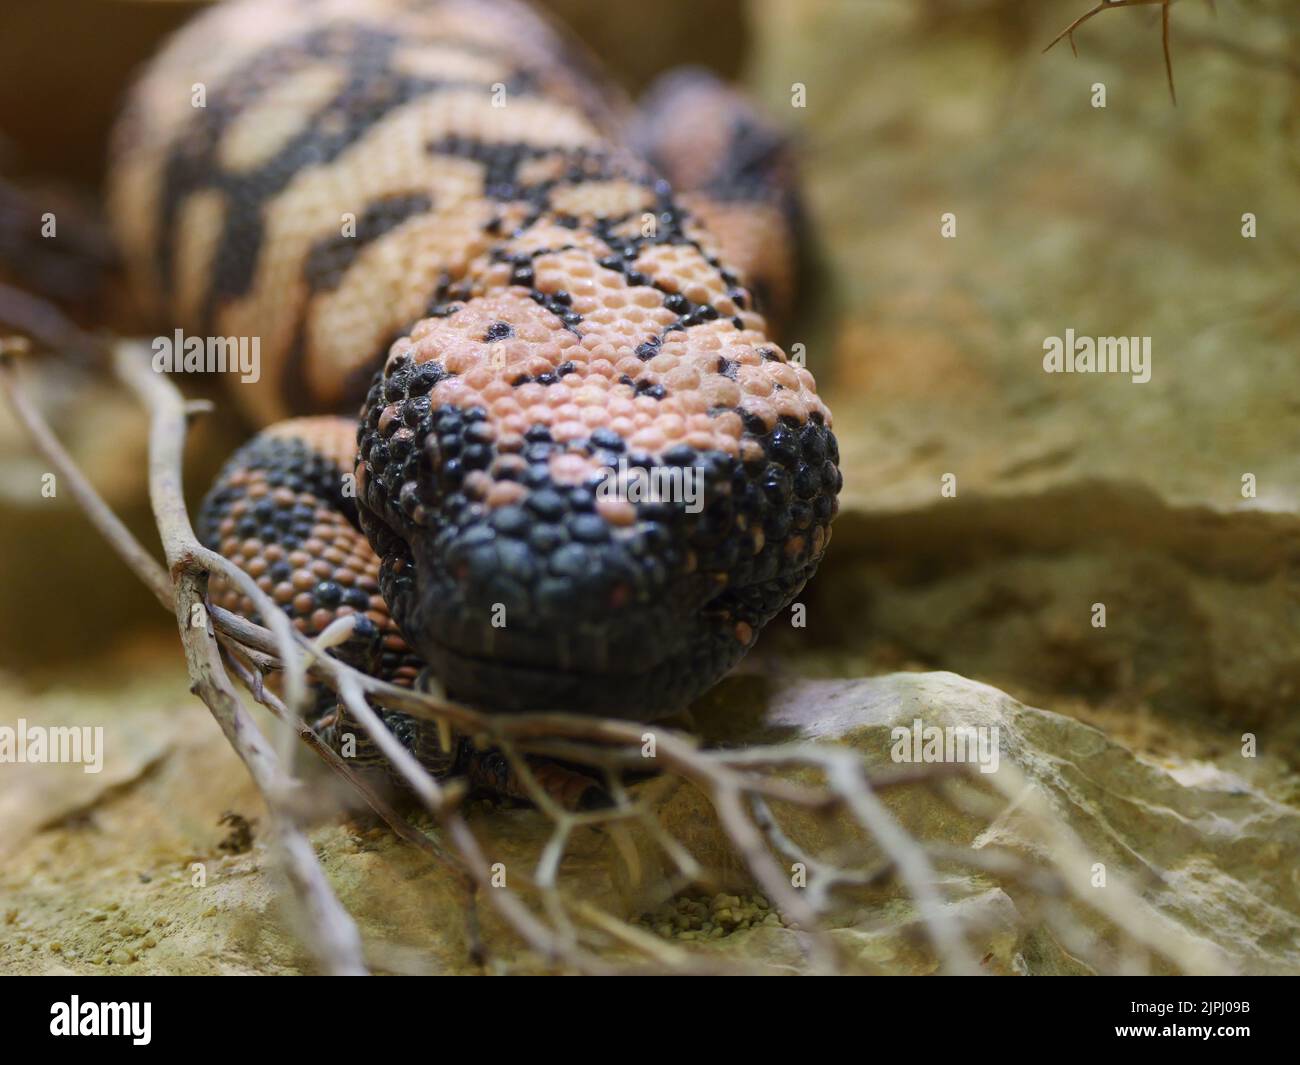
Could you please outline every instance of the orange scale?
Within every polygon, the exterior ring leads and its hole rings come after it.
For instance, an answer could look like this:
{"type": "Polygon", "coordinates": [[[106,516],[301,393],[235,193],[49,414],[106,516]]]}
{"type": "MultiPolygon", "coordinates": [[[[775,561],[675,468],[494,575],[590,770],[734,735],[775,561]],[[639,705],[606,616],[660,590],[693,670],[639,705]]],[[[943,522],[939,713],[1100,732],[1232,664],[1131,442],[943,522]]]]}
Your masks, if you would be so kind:
{"type": "Polygon", "coordinates": [[[725,450],[720,444],[722,443],[710,432],[697,430],[686,433],[683,441],[689,446],[701,451],[714,450],[725,450]]]}
{"type": "Polygon", "coordinates": [[[566,443],[570,441],[583,440],[589,433],[588,427],[579,420],[573,419],[565,421],[560,421],[551,427],[551,438],[558,443],[566,443]]]}
{"type": "Polygon", "coordinates": [[[666,446],[666,437],[655,427],[649,427],[635,431],[629,440],[630,446],[635,449],[642,450],[654,453],[664,450],[666,446]]]}
{"type": "Polygon", "coordinates": [[[658,419],[658,428],[667,436],[674,438],[679,437],[685,433],[686,429],[685,419],[676,414],[667,414],[658,419]]]}
{"type": "Polygon", "coordinates": [[[634,355],[625,355],[617,359],[614,364],[615,378],[626,376],[634,379],[642,373],[645,365],[641,360],[634,355]]]}
{"type": "MultiPolygon", "coordinates": [[[[524,410],[533,405],[545,402],[548,387],[533,380],[514,388],[514,397],[519,406],[524,410]]],[[[540,372],[549,372],[550,366],[540,372]]]]}
{"type": "Polygon", "coordinates": [[[702,380],[699,391],[709,407],[733,407],[740,402],[742,395],[740,386],[734,381],[720,375],[710,375],[702,380]]]}
{"type": "Polygon", "coordinates": [[[391,426],[400,418],[400,413],[396,405],[390,404],[383,409],[379,418],[378,427],[381,433],[386,435],[391,426]]]}
{"type": "Polygon", "coordinates": [[[670,394],[669,398],[673,403],[672,412],[686,421],[701,414],[708,409],[706,404],[701,402],[701,393],[697,390],[683,391],[670,394]]]}
{"type": "Polygon", "coordinates": [[[463,484],[465,494],[472,499],[480,499],[484,498],[494,482],[490,476],[482,471],[473,471],[464,478],[463,484]]]}
{"type": "Polygon", "coordinates": [[[544,403],[536,403],[529,407],[526,412],[527,421],[529,425],[538,424],[549,426],[554,420],[554,414],[551,408],[544,403]]]}
{"type": "Polygon", "coordinates": [[[527,461],[519,455],[501,454],[492,462],[491,472],[494,477],[499,478],[511,472],[523,473],[528,467],[527,461]]]}
{"type": "Polygon", "coordinates": [[[505,383],[510,390],[494,400],[492,408],[493,422],[498,429],[505,418],[519,413],[522,409],[514,389],[507,378],[505,383]]]}
{"type": "Polygon", "coordinates": [[[490,364],[481,363],[463,374],[463,380],[468,387],[476,391],[486,398],[488,389],[499,380],[497,372],[490,364]]]}
{"type": "Polygon", "coordinates": [[[592,337],[597,329],[606,329],[619,319],[620,311],[616,308],[601,307],[594,310],[585,316],[582,326],[584,330],[584,339],[592,337]]]}
{"type": "MultiPolygon", "coordinates": [[[[441,362],[445,370],[450,374],[459,375],[465,373],[474,367],[479,361],[477,353],[472,353],[461,346],[460,348],[450,348],[441,355],[441,362]]],[[[449,383],[444,381],[439,386],[449,383]]]]}
{"type": "Polygon", "coordinates": [[[636,507],[631,503],[624,500],[602,499],[596,502],[596,512],[608,523],[617,527],[629,527],[635,523],[636,517],[636,507]]]}
{"type": "Polygon", "coordinates": [[[765,397],[771,395],[775,389],[773,382],[765,375],[761,373],[751,373],[747,374],[742,372],[739,376],[739,383],[746,396],[765,397]]]}
{"type": "Polygon", "coordinates": [[[774,428],[777,421],[777,412],[769,400],[746,397],[743,409],[746,413],[758,418],[762,421],[767,430],[774,428]]]}
{"type": "Polygon", "coordinates": [[[584,480],[592,468],[590,462],[583,456],[575,454],[558,454],[552,456],[548,464],[549,470],[553,479],[563,484],[577,484],[584,480]]]}
{"type": "Polygon", "coordinates": [[[808,405],[798,394],[787,391],[776,392],[770,402],[779,416],[793,417],[802,422],[807,418],[808,405]]]}
{"type": "Polygon", "coordinates": [[[519,483],[507,481],[496,482],[488,493],[485,501],[489,507],[494,508],[520,502],[528,494],[528,490],[519,483]]]}
{"type": "Polygon", "coordinates": [[[610,423],[611,419],[610,411],[605,406],[593,406],[583,409],[581,420],[590,430],[610,423]]]}
{"type": "Polygon", "coordinates": [[[500,420],[502,432],[497,444],[498,450],[509,451],[514,451],[522,449],[525,443],[523,436],[528,427],[528,420],[522,412],[516,410],[503,416],[500,420]]]}
{"type": "Polygon", "coordinates": [[[636,428],[634,420],[630,417],[626,416],[620,416],[611,418],[609,426],[611,429],[622,437],[628,438],[632,435],[636,428]]]}
{"type": "Polygon", "coordinates": [[[509,283],[513,268],[509,264],[501,263],[495,263],[481,275],[484,286],[489,288],[506,287],[509,283]]]}
{"type": "Polygon", "coordinates": [[[513,401],[513,387],[508,379],[492,370],[493,376],[489,383],[481,390],[483,398],[495,409],[502,403],[513,401]]]}
{"type": "Polygon", "coordinates": [[[645,309],[650,310],[662,308],[663,302],[663,294],[656,289],[646,286],[638,286],[628,290],[630,302],[645,309]]]}
{"type": "Polygon", "coordinates": [[[574,396],[574,402],[580,407],[595,405],[604,406],[608,398],[609,382],[604,378],[585,378],[582,388],[577,390],[574,396]]]}
{"type": "Polygon", "coordinates": [[[796,368],[789,364],[777,363],[765,363],[764,371],[768,377],[785,388],[797,391],[800,390],[801,385],[796,368]]]}
{"type": "Polygon", "coordinates": [[[680,366],[671,370],[664,375],[663,382],[672,393],[687,393],[698,389],[701,382],[701,374],[694,366],[680,366]]]}

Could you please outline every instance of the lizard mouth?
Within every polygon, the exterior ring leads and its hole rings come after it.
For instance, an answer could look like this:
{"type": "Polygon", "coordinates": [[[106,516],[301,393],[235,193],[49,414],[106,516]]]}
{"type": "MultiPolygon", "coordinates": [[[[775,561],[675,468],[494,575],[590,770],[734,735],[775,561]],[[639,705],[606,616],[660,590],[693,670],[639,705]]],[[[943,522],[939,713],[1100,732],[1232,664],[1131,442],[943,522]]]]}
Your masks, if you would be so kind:
{"type": "MultiPolygon", "coordinates": [[[[450,697],[495,712],[572,712],[638,720],[651,720],[672,714],[689,703],[741,657],[748,648],[729,633],[715,633],[667,650],[656,658],[645,656],[635,663],[610,661],[607,668],[596,668],[590,661],[591,647],[583,650],[589,657],[582,664],[562,665],[565,639],[555,641],[553,663],[527,661],[501,654],[502,647],[471,653],[430,638],[419,643],[419,651],[450,697]]],[[[689,628],[693,636],[702,635],[689,628]]]]}

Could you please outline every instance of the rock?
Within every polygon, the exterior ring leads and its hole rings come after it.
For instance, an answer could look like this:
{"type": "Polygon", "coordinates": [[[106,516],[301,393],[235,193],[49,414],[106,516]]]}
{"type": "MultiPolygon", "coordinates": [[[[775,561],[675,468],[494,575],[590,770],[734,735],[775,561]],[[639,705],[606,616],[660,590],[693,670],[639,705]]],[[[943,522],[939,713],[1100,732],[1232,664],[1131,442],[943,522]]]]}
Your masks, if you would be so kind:
{"type": "MultiPolygon", "coordinates": [[[[793,736],[847,744],[862,753],[869,768],[888,769],[895,727],[958,725],[997,728],[1001,765],[1025,780],[1042,806],[1075,838],[1083,864],[1073,863],[1082,893],[1107,893],[1118,880],[1132,885],[1135,927],[1155,928],[1187,946],[1200,965],[1254,973],[1300,972],[1300,810],[1268,794],[1258,766],[1237,751],[1223,754],[1216,764],[1175,759],[1162,766],[1138,757],[1097,730],[1068,717],[1028,707],[997,690],[951,674],[896,674],[857,681],[794,681],[773,691],[765,721],[769,727],[793,736]],[[1092,888],[1093,862],[1105,865],[1108,887],[1092,888]]],[[[966,880],[966,904],[991,920],[989,947],[1014,972],[1076,971],[1081,964],[1059,945],[1041,957],[1053,939],[1034,917],[1037,904],[1022,884],[977,875],[966,880]],[[995,893],[1004,893],[1017,912],[1015,920],[995,893]],[[1017,933],[1014,952],[1005,947],[1012,929],[1017,933]]],[[[1041,831],[1012,809],[986,825],[955,815],[949,805],[913,786],[884,794],[895,815],[917,839],[983,850],[994,847],[1034,860],[1046,852],[1041,831]]],[[[1120,957],[1126,939],[1095,912],[1074,903],[1070,909],[1104,956],[1120,957]]]]}
{"type": "MultiPolygon", "coordinates": [[[[951,848],[936,867],[943,910],[968,930],[974,959],[984,972],[1034,974],[1110,970],[1142,958],[1113,915],[1172,949],[1176,962],[1156,954],[1156,970],[1279,972],[1300,970],[1299,813],[1271,795],[1285,778],[1242,758],[1145,760],[1074,719],[1023,705],[1000,691],[950,674],[898,674],[853,682],[734,678],[697,707],[699,729],[718,743],[809,740],[851,746],[874,772],[893,772],[894,727],[949,724],[998,728],[999,769],[959,791],[974,812],[917,783],[881,792],[896,821],[929,846],[951,848]],[[1058,870],[1086,901],[1055,900],[1039,890],[1047,881],[1008,875],[996,861],[1051,871],[1053,855],[1065,854],[1058,870]],[[1012,807],[991,782],[1033,789],[1012,807]],[[1065,849],[1032,811],[1036,805],[1071,843],[1065,849]],[[1107,887],[1091,887],[1096,861],[1105,865],[1107,887]]],[[[167,710],[175,729],[122,768],[118,784],[64,801],[30,776],[6,776],[11,803],[45,808],[0,865],[0,889],[9,910],[0,926],[0,968],[7,972],[293,973],[312,968],[290,928],[264,838],[265,813],[242,768],[201,706],[176,699],[183,686],[170,662],[104,714],[109,751],[136,744],[167,710]],[[229,809],[253,824],[253,849],[234,856],[221,851],[229,809]]],[[[663,908],[667,863],[649,836],[631,825],[621,846],[603,830],[577,829],[559,869],[561,887],[574,898],[641,927],[640,932],[708,963],[784,973],[806,971],[802,931],[765,918],[751,882],[699,792],[675,779],[656,778],[636,786],[668,831],[715,874],[713,888],[681,891],[674,918],[663,908]]],[[[310,837],[328,878],[362,930],[371,964],[382,971],[474,972],[465,931],[466,902],[446,870],[369,818],[343,810],[328,778],[300,753],[321,817],[310,837]]],[[[835,893],[825,924],[853,967],[868,972],[927,973],[940,969],[910,894],[892,877],[835,893]]],[[[475,803],[469,820],[490,863],[500,863],[511,887],[536,866],[551,827],[537,811],[475,803]]],[[[840,816],[829,821],[776,804],[774,812],[790,840],[811,853],[850,843],[853,864],[873,869],[882,855],[840,816]]],[[[477,906],[492,971],[549,972],[551,965],[523,949],[485,898],[477,906]]],[[[67,709],[66,693],[23,700],[32,719],[51,720],[67,709]]],[[[612,939],[604,952],[611,964],[630,965],[636,954],[612,939]]]]}
{"type": "Polygon", "coordinates": [[[1266,732],[1270,744],[1300,750],[1300,465],[1300,367],[1289,339],[1300,331],[1293,248],[1300,245],[1295,141],[1278,127],[1296,85],[1280,65],[1232,54],[1278,55],[1276,26],[1266,15],[1217,24],[1206,5],[1186,5],[1172,17],[1178,107],[1168,99],[1156,25],[1132,12],[1104,12],[1077,33],[1078,59],[1065,43],[1040,55],[1071,13],[1057,6],[959,0],[755,5],[752,83],[802,136],[801,168],[820,260],[811,312],[795,331],[834,411],[844,474],[843,508],[820,579],[808,591],[808,648],[856,657],[846,672],[910,661],[978,677],[1050,706],[1064,697],[1151,707],[1174,718],[1219,717],[1266,732]],[[1149,336],[1152,374],[1147,384],[1122,375],[1044,373],[1044,343],[1073,329],[1078,336],[1149,336]],[[806,108],[790,107],[792,84],[806,85],[806,108]],[[1107,107],[1092,107],[1093,84],[1106,85],[1107,107]],[[1106,629],[1092,626],[1096,603],[1107,607],[1106,629]],[[1245,213],[1257,218],[1257,237],[1243,237],[1245,213]],[[954,215],[955,237],[942,235],[943,215],[954,215]]]}

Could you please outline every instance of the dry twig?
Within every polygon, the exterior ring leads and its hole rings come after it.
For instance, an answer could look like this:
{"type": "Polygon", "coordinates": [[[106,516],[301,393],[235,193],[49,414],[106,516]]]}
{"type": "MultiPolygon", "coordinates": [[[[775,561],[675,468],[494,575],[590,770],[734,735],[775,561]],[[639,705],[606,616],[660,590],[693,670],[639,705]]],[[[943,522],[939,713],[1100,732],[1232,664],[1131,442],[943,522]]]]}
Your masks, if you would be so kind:
{"type": "Polygon", "coordinates": [[[1162,47],[1169,91],[1173,102],[1177,103],[1172,67],[1169,36],[1169,9],[1176,0],[1097,0],[1096,5],[1076,18],[1049,43],[1042,51],[1047,52],[1063,39],[1068,39],[1073,53],[1078,54],[1074,36],[1075,31],[1095,16],[1106,10],[1121,8],[1158,5],[1161,9],[1162,37],[1162,47]]]}
{"type": "MultiPolygon", "coordinates": [[[[986,816],[1017,804],[1041,824],[1058,872],[1009,856],[922,845],[901,829],[877,793],[887,787],[944,785],[961,767],[910,767],[870,778],[851,749],[812,742],[707,751],[691,736],[663,727],[559,713],[491,715],[424,692],[394,686],[347,666],[300,636],[243,570],[197,543],[183,503],[180,464],[188,420],[199,408],[186,404],[168,379],[152,373],[137,347],[120,343],[113,351],[112,366],[150,411],[150,493],[169,568],[161,568],[94,493],[25,396],[10,361],[0,361],[0,380],[38,448],[68,481],[93,523],[177,617],[193,685],[247,765],[272,814],[274,850],[287,873],[308,945],[324,972],[362,972],[362,944],[355,925],[334,897],[299,825],[302,790],[255,725],[231,684],[231,675],[360,795],[397,835],[449,870],[465,888],[470,956],[484,960],[474,917],[473,898],[486,897],[508,927],[542,960],[560,969],[585,973],[738,971],[665,942],[565,890],[558,873],[575,831],[606,832],[637,881],[642,861],[627,828],[640,826],[675,871],[654,885],[665,899],[685,888],[714,882],[712,873],[665,828],[646,800],[624,784],[623,772],[647,767],[640,753],[647,730],[655,734],[655,770],[690,784],[710,800],[722,833],[754,882],[798,931],[812,971],[841,972],[855,965],[820,924],[838,889],[868,889],[896,877],[916,902],[921,926],[946,972],[977,972],[979,964],[940,889],[934,860],[958,861],[1045,894],[1046,901],[1065,898],[1081,860],[1076,841],[1062,831],[1024,778],[1000,778],[1001,795],[986,816]],[[432,779],[381,722],[374,704],[445,725],[503,751],[552,832],[530,875],[511,874],[540,904],[537,913],[517,888],[494,887],[489,863],[462,810],[460,785],[432,779]],[[309,675],[335,691],[438,826],[435,839],[411,825],[307,726],[296,711],[309,675]],[[562,810],[538,785],[527,763],[534,756],[556,756],[603,774],[614,802],[610,809],[580,813],[562,810]],[[857,847],[848,866],[799,849],[775,815],[773,804],[837,819],[873,843],[857,847]],[[205,603],[206,582],[217,574],[249,595],[268,628],[205,603]],[[808,891],[795,888],[777,855],[802,863],[813,875],[808,891]],[[600,956],[599,949],[612,941],[645,960],[620,967],[600,956]],[[265,675],[285,672],[284,698],[264,685],[265,675]]],[[[1148,950],[1192,971],[1213,968],[1213,960],[1142,924],[1135,896],[1118,892],[1104,904],[1079,896],[1148,950]]],[[[1089,940],[1074,927],[1061,927],[1058,935],[1086,954],[1089,940]]],[[[1044,912],[1067,924],[1069,913],[1059,901],[1044,912]]],[[[405,956],[392,963],[413,971],[421,968],[405,956]]],[[[971,802],[968,788],[952,805],[971,802]]],[[[7,308],[0,292],[0,321],[7,308]]]]}

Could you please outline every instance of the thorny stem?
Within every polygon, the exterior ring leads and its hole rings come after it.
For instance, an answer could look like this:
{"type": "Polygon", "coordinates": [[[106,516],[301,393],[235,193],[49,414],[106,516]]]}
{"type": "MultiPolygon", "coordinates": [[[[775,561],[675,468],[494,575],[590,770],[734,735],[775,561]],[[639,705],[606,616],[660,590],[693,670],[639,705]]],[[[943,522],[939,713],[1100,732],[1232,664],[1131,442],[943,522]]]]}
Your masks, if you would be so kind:
{"type": "Polygon", "coordinates": [[[1075,31],[1088,21],[1105,10],[1141,6],[1160,6],[1162,27],[1162,48],[1169,89],[1172,101],[1176,106],[1177,101],[1172,68],[1169,34],[1169,8],[1176,0],[1098,0],[1095,6],[1078,17],[1056,36],[1042,51],[1047,52],[1063,39],[1068,38],[1072,50],[1077,57],[1077,50],[1074,38],[1075,31]]]}

